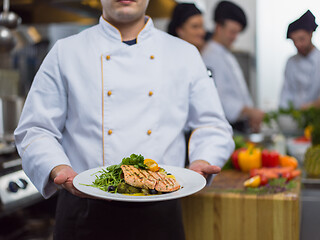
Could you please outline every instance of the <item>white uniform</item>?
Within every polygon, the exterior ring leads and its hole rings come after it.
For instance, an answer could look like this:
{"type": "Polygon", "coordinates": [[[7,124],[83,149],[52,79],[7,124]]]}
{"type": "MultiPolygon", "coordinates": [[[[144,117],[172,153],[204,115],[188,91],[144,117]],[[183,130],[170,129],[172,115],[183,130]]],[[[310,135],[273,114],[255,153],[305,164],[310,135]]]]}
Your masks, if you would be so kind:
{"type": "Polygon", "coordinates": [[[240,114],[244,106],[252,107],[253,103],[246,84],[242,71],[239,64],[233,54],[229,50],[219,43],[215,42],[217,41],[210,40],[202,52],[202,56],[204,61],[206,65],[212,72],[213,76],[221,101],[225,114],[229,122],[233,123],[239,120],[240,114]]]}
{"type": "Polygon", "coordinates": [[[281,93],[280,100],[280,104],[279,104],[281,108],[289,108],[289,102],[292,102],[295,108],[300,108],[304,104],[312,102],[320,97],[320,52],[318,49],[314,48],[307,56],[303,56],[299,54],[293,56],[288,59],[285,70],[285,78],[281,93]]]}
{"type": "Polygon", "coordinates": [[[151,18],[137,37],[137,44],[130,46],[123,43],[119,31],[101,17],[99,24],[80,33],[57,42],[44,61],[35,78],[24,107],[18,127],[15,132],[16,142],[24,170],[44,197],[50,197],[56,190],[56,185],[49,180],[49,174],[54,167],[61,164],[70,165],[78,173],[88,169],[104,165],[117,164],[124,158],[133,153],[140,154],[147,158],[151,158],[162,164],[184,167],[185,158],[185,141],[183,129],[187,126],[194,130],[189,143],[189,156],[191,161],[202,159],[221,167],[233,151],[232,129],[225,118],[217,92],[195,47],[177,38],[171,36],[154,28],[151,18]]]}

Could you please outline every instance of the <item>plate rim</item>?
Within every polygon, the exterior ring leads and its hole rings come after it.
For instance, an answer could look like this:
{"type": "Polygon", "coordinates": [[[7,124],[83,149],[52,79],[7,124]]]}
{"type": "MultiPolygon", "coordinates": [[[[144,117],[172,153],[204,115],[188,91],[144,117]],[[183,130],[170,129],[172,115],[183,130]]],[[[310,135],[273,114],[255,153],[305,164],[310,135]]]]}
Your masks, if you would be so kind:
{"type": "Polygon", "coordinates": [[[111,165],[105,165],[107,166],[102,166],[94,168],[89,169],[82,172],[75,176],[73,180],[73,186],[81,192],[93,197],[104,200],[109,200],[127,202],[150,202],[171,200],[180,198],[188,196],[196,193],[203,189],[206,185],[206,179],[200,174],[194,171],[184,167],[173,166],[169,165],[158,165],[163,168],[169,172],[173,172],[173,175],[176,175],[175,171],[183,171],[185,174],[189,172],[198,178],[199,183],[190,190],[186,189],[183,182],[185,181],[187,182],[185,178],[181,179],[179,172],[177,178],[182,188],[177,191],[169,193],[159,195],[143,196],[136,196],[124,195],[119,193],[113,194],[115,193],[109,193],[94,187],[81,185],[78,185],[82,182],[79,182],[82,177],[91,173],[92,175],[95,171],[97,172],[102,169],[104,169],[111,165]],[[92,192],[83,191],[82,187],[90,187],[96,190],[92,192]],[[99,192],[101,191],[101,194],[96,194],[95,191],[99,192]],[[107,195],[102,195],[102,193],[105,194],[107,195]]]}

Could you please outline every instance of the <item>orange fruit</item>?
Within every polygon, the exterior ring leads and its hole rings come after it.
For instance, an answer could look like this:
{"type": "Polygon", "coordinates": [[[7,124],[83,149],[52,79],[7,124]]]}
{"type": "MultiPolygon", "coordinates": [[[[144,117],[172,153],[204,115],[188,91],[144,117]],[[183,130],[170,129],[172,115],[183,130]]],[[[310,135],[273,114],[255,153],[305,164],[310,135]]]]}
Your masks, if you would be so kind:
{"type": "Polygon", "coordinates": [[[280,155],[280,166],[285,167],[293,167],[294,169],[298,167],[298,162],[296,158],[291,156],[286,155],[282,155],[281,157],[280,155]]]}
{"type": "Polygon", "coordinates": [[[148,170],[156,172],[157,171],[159,171],[159,167],[157,163],[157,162],[152,159],[145,159],[144,162],[145,165],[147,166],[148,170]]]}

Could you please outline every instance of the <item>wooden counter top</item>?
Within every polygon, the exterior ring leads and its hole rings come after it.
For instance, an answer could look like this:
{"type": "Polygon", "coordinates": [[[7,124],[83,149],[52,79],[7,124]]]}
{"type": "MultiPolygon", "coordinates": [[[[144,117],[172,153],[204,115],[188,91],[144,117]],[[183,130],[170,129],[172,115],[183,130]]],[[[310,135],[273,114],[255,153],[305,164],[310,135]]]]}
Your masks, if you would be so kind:
{"type": "Polygon", "coordinates": [[[261,195],[231,192],[236,189],[242,189],[244,180],[248,178],[248,174],[233,170],[225,170],[216,176],[211,186],[207,187],[198,193],[182,199],[183,217],[186,235],[187,240],[267,240],[299,240],[300,210],[299,204],[300,194],[300,183],[298,182],[296,188],[290,191],[282,193],[261,195]]]}

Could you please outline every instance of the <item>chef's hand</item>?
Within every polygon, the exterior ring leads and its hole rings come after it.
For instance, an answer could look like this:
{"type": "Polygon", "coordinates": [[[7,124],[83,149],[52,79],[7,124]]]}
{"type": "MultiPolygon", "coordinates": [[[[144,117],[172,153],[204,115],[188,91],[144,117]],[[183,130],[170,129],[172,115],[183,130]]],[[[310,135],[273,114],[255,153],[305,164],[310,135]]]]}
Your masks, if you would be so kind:
{"type": "Polygon", "coordinates": [[[50,178],[54,181],[54,183],[61,186],[68,191],[74,195],[80,197],[84,198],[88,198],[89,196],[77,190],[73,185],[73,180],[74,178],[77,174],[70,166],[66,165],[59,165],[54,168],[53,169],[50,174],[50,178]]]}
{"type": "Polygon", "coordinates": [[[302,110],[305,110],[311,107],[320,108],[320,98],[316,99],[315,101],[303,104],[301,107],[302,110]]]}
{"type": "Polygon", "coordinates": [[[221,168],[217,166],[212,165],[206,161],[202,160],[198,160],[194,161],[190,164],[189,169],[194,171],[197,172],[202,175],[206,178],[210,175],[212,174],[216,174],[220,172],[221,170],[221,168]]]}

